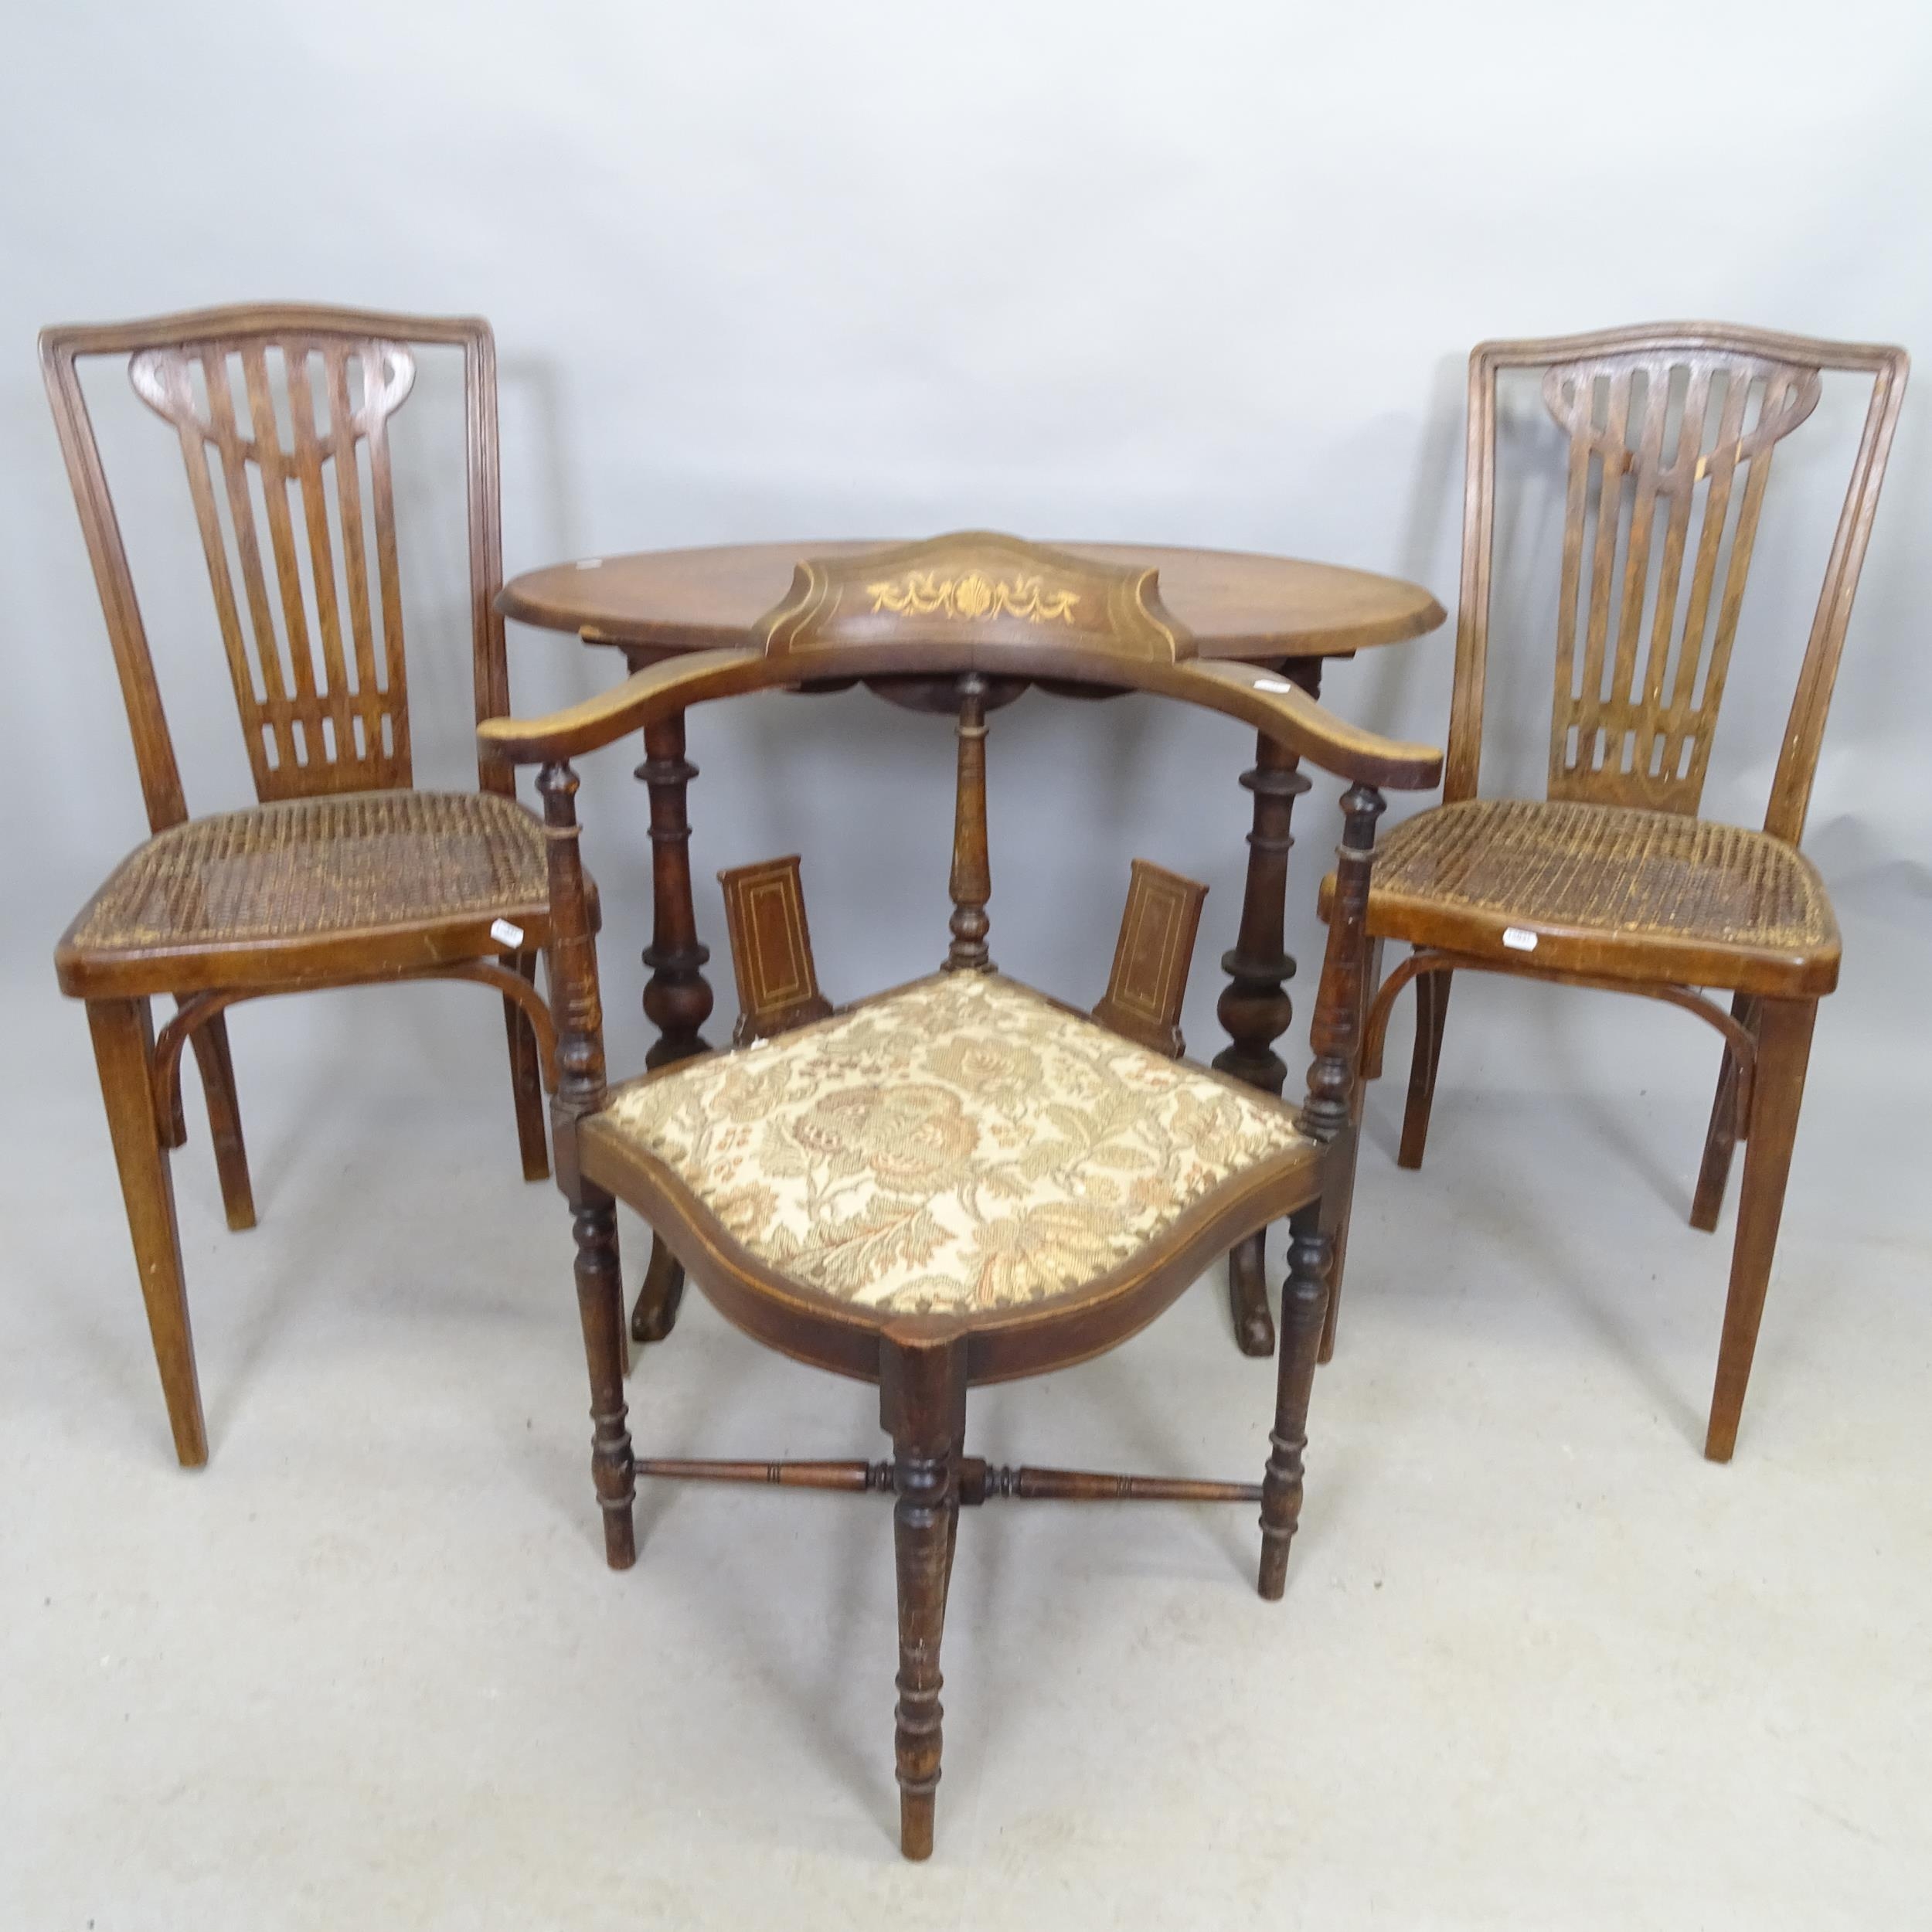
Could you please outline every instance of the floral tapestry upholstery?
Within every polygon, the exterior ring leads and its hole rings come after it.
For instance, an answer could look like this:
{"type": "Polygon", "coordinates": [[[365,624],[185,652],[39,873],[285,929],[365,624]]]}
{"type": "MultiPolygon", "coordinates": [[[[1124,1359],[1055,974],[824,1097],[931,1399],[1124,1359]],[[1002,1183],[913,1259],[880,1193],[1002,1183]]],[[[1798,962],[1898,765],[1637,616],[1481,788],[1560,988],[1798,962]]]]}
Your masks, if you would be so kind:
{"type": "Polygon", "coordinates": [[[754,1256],[795,1281],[850,1302],[890,1312],[997,1308],[1034,1301],[1080,1287],[1121,1264],[1213,1190],[1264,1159],[1313,1146],[1298,1134],[1286,1106],[1154,1053],[997,975],[962,972],[937,976],[779,1038],[613,1090],[599,1125],[614,1129],[666,1165],[754,1256]]]}

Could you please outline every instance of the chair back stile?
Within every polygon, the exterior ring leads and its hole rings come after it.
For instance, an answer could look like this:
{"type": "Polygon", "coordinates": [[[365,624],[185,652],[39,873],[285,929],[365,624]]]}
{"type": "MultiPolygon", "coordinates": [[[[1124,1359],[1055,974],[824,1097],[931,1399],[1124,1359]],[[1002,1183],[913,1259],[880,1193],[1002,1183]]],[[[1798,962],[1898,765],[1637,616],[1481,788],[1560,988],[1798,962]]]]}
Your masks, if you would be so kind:
{"type": "Polygon", "coordinates": [[[1492,580],[1498,372],[1541,369],[1543,403],[1568,444],[1547,788],[1550,799],[1636,806],[1695,816],[1702,796],[1775,447],[1812,415],[1827,371],[1869,377],[1870,402],[1811,630],[1765,821],[1765,829],[1794,845],[1801,835],[1825,719],[1904,382],[1906,358],[1899,349],[1834,343],[1728,325],[1679,323],[1478,346],[1471,357],[1462,587],[1444,798],[1451,803],[1478,795],[1492,580]]]}
{"type": "MultiPolygon", "coordinates": [[[[464,353],[469,598],[475,710],[479,721],[508,709],[503,622],[495,606],[502,577],[493,338],[486,323],[294,305],[217,309],[124,324],[49,328],[40,341],[44,372],[120,674],[151,830],[179,824],[189,815],[145,626],[79,371],[83,359],[124,355],[135,394],[177,433],[257,797],[264,802],[411,785],[413,770],[389,419],[408,398],[416,375],[415,345],[452,345],[464,353]]],[[[510,767],[485,753],[478,763],[481,788],[506,797],[514,791],[510,767]]]]}

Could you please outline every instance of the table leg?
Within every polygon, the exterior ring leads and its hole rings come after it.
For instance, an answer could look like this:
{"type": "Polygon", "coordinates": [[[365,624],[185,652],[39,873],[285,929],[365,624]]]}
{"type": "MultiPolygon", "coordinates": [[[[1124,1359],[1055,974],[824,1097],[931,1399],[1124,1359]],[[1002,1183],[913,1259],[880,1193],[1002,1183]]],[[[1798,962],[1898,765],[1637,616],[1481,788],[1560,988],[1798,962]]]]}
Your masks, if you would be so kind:
{"type": "MultiPolygon", "coordinates": [[[[650,803],[649,835],[652,853],[653,926],[651,941],[641,956],[649,974],[643,997],[643,1009],[659,1035],[646,1056],[646,1066],[653,1069],[711,1050],[699,1030],[713,1009],[713,994],[701,970],[709,958],[709,949],[697,939],[689,849],[687,786],[699,769],[687,760],[685,717],[679,713],[648,726],[645,733],[645,759],[634,774],[647,787],[650,803]]],[[[674,1326],[685,1284],[684,1270],[659,1237],[654,1236],[651,1255],[631,1317],[630,1335],[639,1343],[662,1340],[674,1326]]]]}
{"type": "MultiPolygon", "coordinates": [[[[1220,962],[1230,981],[1218,1002],[1217,1014],[1232,1043],[1212,1063],[1216,1068],[1278,1097],[1284,1087],[1287,1068],[1272,1044],[1289,1027],[1294,1011],[1284,985],[1297,968],[1284,944],[1285,892],[1293,801],[1311,787],[1295,757],[1264,736],[1258,737],[1256,764],[1240,779],[1254,798],[1244,896],[1237,943],[1220,962]]],[[[1257,1233],[1238,1244],[1229,1255],[1229,1293],[1237,1345],[1247,1355],[1266,1357],[1275,1346],[1274,1328],[1267,1304],[1264,1260],[1265,1233],[1257,1233]]],[[[1284,661],[1282,672],[1313,696],[1318,696],[1322,660],[1311,658],[1284,661]]]]}

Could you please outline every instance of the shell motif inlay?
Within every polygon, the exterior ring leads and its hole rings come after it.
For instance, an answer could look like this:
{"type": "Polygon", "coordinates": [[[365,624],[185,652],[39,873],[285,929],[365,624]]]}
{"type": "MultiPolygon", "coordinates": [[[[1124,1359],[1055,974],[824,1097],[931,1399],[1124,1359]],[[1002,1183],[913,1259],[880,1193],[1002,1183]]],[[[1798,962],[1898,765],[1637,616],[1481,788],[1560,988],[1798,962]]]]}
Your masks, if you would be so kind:
{"type": "Polygon", "coordinates": [[[1007,614],[1036,624],[1059,621],[1071,624],[1080,594],[1067,589],[1046,589],[1039,576],[1022,576],[1013,580],[990,579],[977,570],[943,579],[937,570],[910,571],[903,578],[868,584],[872,611],[915,616],[941,615],[969,620],[1007,614]]]}

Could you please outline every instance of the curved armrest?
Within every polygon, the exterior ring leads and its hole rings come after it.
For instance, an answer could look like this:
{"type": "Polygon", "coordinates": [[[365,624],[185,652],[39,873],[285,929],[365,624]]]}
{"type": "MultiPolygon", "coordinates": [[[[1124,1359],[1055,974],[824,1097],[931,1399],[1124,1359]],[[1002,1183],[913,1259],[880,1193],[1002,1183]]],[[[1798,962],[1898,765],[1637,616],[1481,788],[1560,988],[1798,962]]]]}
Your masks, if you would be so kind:
{"type": "Polygon", "coordinates": [[[1175,693],[1242,718],[1299,756],[1350,782],[1402,790],[1432,788],[1440,781],[1444,759],[1442,750],[1430,746],[1393,740],[1348,723],[1291,682],[1263,668],[1230,661],[1193,659],[1174,668],[1182,679],[1175,693]],[[1212,696],[1199,687],[1202,682],[1215,688],[1212,696]]]}
{"type": "Polygon", "coordinates": [[[763,654],[752,648],[728,648],[676,655],[635,673],[621,684],[566,709],[536,719],[495,718],[479,725],[477,737],[485,751],[515,764],[555,761],[587,753],[699,702],[757,689],[773,681],[763,654]]]}

